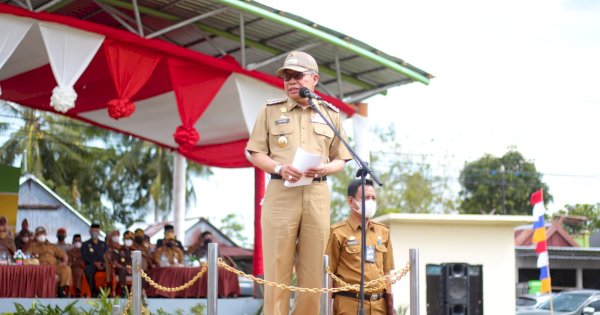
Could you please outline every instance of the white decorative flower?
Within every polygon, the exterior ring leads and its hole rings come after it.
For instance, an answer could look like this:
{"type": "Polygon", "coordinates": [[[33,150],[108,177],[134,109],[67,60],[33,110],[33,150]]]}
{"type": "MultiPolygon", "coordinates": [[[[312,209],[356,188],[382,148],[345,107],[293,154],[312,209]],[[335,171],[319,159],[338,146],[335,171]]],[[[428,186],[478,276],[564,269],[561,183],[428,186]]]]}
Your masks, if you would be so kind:
{"type": "Polygon", "coordinates": [[[53,89],[53,92],[51,98],[50,104],[56,111],[64,113],[75,106],[75,102],[77,95],[73,87],[69,86],[58,86],[53,89]]]}

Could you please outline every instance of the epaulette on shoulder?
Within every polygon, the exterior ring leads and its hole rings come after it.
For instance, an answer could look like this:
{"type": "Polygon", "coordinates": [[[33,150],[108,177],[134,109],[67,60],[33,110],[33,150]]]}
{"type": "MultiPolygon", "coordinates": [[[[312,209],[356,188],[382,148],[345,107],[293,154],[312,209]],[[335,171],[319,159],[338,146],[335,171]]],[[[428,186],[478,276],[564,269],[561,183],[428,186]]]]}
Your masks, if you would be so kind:
{"type": "Polygon", "coordinates": [[[339,222],[335,224],[331,225],[331,230],[334,230],[335,229],[346,225],[346,221],[341,221],[343,222],[339,222]]]}
{"type": "Polygon", "coordinates": [[[385,227],[387,229],[388,229],[390,228],[386,225],[382,223],[375,221],[371,220],[372,223],[378,225],[385,227]]]}
{"type": "Polygon", "coordinates": [[[329,108],[337,113],[339,113],[339,108],[338,108],[332,104],[326,101],[322,100],[321,99],[321,103],[324,104],[329,107],[329,108]]]}
{"type": "Polygon", "coordinates": [[[266,105],[268,106],[278,104],[283,103],[287,101],[287,98],[278,98],[276,99],[270,99],[266,101],[266,105]]]}

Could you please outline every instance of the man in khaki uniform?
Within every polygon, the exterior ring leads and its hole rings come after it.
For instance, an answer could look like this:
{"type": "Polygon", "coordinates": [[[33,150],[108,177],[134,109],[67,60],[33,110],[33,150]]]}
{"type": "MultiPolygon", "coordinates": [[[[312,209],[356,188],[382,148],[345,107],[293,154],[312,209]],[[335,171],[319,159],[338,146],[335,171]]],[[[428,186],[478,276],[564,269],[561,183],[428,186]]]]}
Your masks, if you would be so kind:
{"type": "MultiPolygon", "coordinates": [[[[332,226],[327,247],[327,255],[329,255],[331,272],[348,284],[359,284],[361,268],[361,222],[362,188],[360,179],[355,179],[349,184],[347,202],[351,209],[348,219],[332,226]]],[[[367,248],[365,263],[365,283],[379,278],[390,273],[394,266],[391,240],[389,236],[389,230],[385,225],[370,220],[376,211],[376,193],[371,180],[367,180],[365,188],[365,212],[367,220],[366,241],[367,248]]],[[[385,290],[371,293],[365,293],[365,302],[364,306],[365,314],[378,315],[389,315],[386,306],[386,299],[391,299],[391,287],[388,283],[385,290]]],[[[351,314],[356,315],[359,309],[359,292],[339,292],[334,295],[334,314],[339,315],[351,314]]],[[[334,281],[334,286],[339,287],[344,285],[334,281]]]]}
{"type": "MultiPolygon", "coordinates": [[[[303,86],[313,91],[319,80],[318,67],[313,57],[303,52],[293,51],[287,57],[283,66],[275,73],[284,79],[284,88],[288,98],[270,100],[261,108],[246,149],[250,154],[253,165],[272,175],[266,190],[261,217],[265,278],[267,280],[290,285],[293,267],[295,266],[299,287],[322,287],[322,262],[330,225],[330,195],[326,177],[342,170],[347,160],[351,159],[350,154],[326,123],[308,104],[308,99],[300,97],[299,92],[303,86]],[[302,173],[291,164],[298,148],[322,156],[321,164],[302,173]],[[296,182],[303,176],[314,178],[312,184],[303,186],[289,187],[284,186],[284,181],[296,182]]],[[[264,300],[264,315],[288,314],[290,291],[266,286],[264,300]]],[[[296,300],[292,314],[319,314],[320,295],[315,293],[296,293],[296,300]]],[[[337,128],[342,131],[339,110],[331,104],[320,101],[318,106],[325,116],[337,128]]]]}
{"type": "Polygon", "coordinates": [[[171,266],[179,266],[183,264],[183,253],[179,247],[178,248],[175,239],[174,232],[170,231],[166,235],[161,246],[157,248],[154,254],[154,260],[160,263],[160,267],[171,266]]]}
{"type": "Polygon", "coordinates": [[[65,297],[65,292],[69,292],[69,286],[71,285],[72,279],[71,269],[68,265],[68,257],[66,253],[55,245],[47,241],[46,236],[46,231],[44,227],[37,227],[35,230],[35,239],[30,240],[25,247],[25,252],[27,252],[33,257],[38,258],[41,265],[51,265],[55,266],[58,277],[59,284],[58,295],[60,297],[65,297]]]}

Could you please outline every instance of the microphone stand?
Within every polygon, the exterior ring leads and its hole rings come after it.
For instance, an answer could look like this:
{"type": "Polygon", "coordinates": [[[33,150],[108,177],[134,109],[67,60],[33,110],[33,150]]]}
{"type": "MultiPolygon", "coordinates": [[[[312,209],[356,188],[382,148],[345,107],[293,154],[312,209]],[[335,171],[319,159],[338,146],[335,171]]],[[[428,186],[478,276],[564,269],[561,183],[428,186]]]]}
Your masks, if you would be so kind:
{"type": "Polygon", "coordinates": [[[382,186],[382,183],[370,168],[367,163],[363,161],[353,149],[349,145],[341,135],[341,134],[330,121],[326,118],[313,101],[313,98],[309,97],[308,102],[312,109],[318,113],[319,115],[327,124],[348,150],[354,159],[360,167],[357,173],[361,178],[362,195],[361,206],[361,274],[360,278],[359,305],[359,315],[364,315],[364,281],[366,250],[366,226],[365,203],[365,195],[366,177],[368,173],[378,186],[382,186]]]}

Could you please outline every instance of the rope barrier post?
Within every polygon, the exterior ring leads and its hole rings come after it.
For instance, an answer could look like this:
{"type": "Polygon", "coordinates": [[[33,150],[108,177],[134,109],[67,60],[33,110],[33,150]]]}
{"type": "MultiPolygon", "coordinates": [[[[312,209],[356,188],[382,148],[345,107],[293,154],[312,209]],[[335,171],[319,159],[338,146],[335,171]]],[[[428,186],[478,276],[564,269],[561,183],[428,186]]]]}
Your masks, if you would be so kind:
{"type": "MultiPolygon", "coordinates": [[[[324,315],[329,315],[330,313],[330,308],[331,310],[330,303],[329,292],[323,292],[322,294],[321,309],[321,314],[324,315]]],[[[324,255],[323,260],[323,275],[322,284],[323,288],[329,288],[329,276],[327,270],[329,263],[329,259],[328,255],[324,255]]]]}
{"type": "Polygon", "coordinates": [[[419,263],[419,249],[410,248],[409,251],[409,257],[411,269],[410,270],[410,315],[420,315],[420,307],[419,284],[419,272],[420,268],[419,263]]]}
{"type": "Polygon", "coordinates": [[[121,315],[120,304],[114,304],[112,310],[112,315],[121,315]]]}
{"type": "Polygon", "coordinates": [[[134,250],[132,254],[132,311],[131,315],[140,315],[141,313],[142,284],[141,271],[140,269],[142,265],[142,252],[138,250],[134,250]]]}
{"type": "Polygon", "coordinates": [[[217,315],[218,282],[218,243],[208,243],[208,267],[207,290],[208,288],[207,297],[207,304],[208,315],[217,315]]]}

